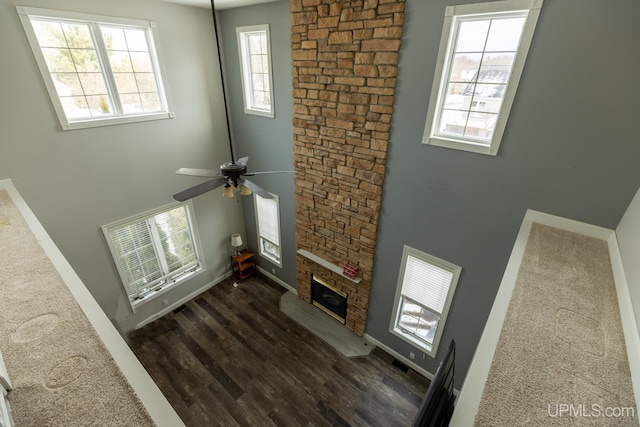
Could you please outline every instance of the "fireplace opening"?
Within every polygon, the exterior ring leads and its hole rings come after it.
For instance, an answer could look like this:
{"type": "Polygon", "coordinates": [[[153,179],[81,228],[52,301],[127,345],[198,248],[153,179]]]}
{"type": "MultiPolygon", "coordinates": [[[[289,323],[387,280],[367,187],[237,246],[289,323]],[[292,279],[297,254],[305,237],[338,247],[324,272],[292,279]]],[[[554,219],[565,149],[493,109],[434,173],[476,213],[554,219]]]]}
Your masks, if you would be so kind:
{"type": "Polygon", "coordinates": [[[312,274],[311,277],[311,303],[324,311],[335,319],[346,325],[347,300],[348,294],[339,290],[334,288],[312,274]]]}

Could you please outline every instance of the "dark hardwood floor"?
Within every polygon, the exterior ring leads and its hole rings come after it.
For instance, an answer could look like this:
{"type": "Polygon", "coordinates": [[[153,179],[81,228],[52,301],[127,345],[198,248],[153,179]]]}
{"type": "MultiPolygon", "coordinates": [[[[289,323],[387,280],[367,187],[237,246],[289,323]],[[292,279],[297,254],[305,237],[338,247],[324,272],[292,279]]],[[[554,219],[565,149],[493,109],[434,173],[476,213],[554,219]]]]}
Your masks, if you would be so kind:
{"type": "Polygon", "coordinates": [[[279,299],[285,290],[267,278],[255,275],[233,288],[233,279],[223,282],[166,316],[131,334],[130,346],[187,426],[410,426],[429,381],[409,368],[407,372],[394,364],[394,358],[377,348],[367,357],[347,358],[283,314],[279,308],[279,299]]]}

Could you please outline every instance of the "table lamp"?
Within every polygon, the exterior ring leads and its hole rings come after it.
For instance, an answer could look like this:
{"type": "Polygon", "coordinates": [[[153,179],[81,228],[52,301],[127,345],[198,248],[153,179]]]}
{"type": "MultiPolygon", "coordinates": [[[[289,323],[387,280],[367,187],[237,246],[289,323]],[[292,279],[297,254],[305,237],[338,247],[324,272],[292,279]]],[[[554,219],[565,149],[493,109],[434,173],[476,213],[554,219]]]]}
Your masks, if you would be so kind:
{"type": "Polygon", "coordinates": [[[239,233],[233,233],[231,237],[231,245],[233,248],[233,256],[237,256],[240,255],[239,247],[243,244],[242,239],[239,233]]]}

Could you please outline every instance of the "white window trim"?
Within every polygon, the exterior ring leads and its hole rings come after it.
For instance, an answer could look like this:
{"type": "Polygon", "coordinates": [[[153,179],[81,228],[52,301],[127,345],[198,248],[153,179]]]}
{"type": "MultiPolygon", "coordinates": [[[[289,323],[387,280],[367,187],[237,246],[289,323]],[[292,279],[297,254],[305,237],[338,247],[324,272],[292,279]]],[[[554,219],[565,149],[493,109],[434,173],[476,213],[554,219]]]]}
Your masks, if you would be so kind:
{"type": "Polygon", "coordinates": [[[462,268],[454,264],[405,245],[403,250],[402,257],[390,325],[390,332],[435,359],[438,347],[442,336],[450,306],[455,292],[462,268]],[[412,335],[404,333],[397,325],[400,314],[400,304],[402,297],[402,288],[407,260],[409,255],[428,263],[449,271],[453,274],[444,305],[433,341],[431,345],[416,338],[412,335]]]}
{"type": "Polygon", "coordinates": [[[272,61],[269,24],[237,27],[236,30],[239,60],[240,64],[242,88],[243,92],[244,109],[244,113],[272,118],[275,118],[273,82],[272,61]],[[251,70],[247,68],[247,64],[249,64],[248,53],[246,46],[246,40],[244,34],[254,32],[265,32],[267,40],[267,51],[269,71],[269,77],[270,109],[266,110],[253,107],[251,100],[252,96],[251,70]]]}
{"type": "MultiPolygon", "coordinates": [[[[31,7],[17,6],[17,11],[54,108],[63,130],[70,130],[122,124],[145,121],[175,118],[172,103],[167,84],[163,78],[166,74],[163,65],[162,55],[159,49],[159,41],[155,22],[153,21],[79,13],[31,7]],[[48,70],[46,62],[30,20],[30,16],[37,17],[52,18],[128,26],[149,29],[149,46],[156,73],[159,94],[161,101],[165,107],[165,111],[145,114],[110,117],[87,118],[69,121],[65,113],[52,78],[48,70]]],[[[100,46],[96,46],[96,50],[100,50],[100,46]]],[[[107,69],[106,73],[111,73],[107,69]]]]}
{"type": "Polygon", "coordinates": [[[278,243],[276,244],[280,250],[280,259],[278,260],[275,259],[268,254],[263,252],[262,247],[261,241],[262,237],[260,231],[260,227],[258,209],[258,204],[257,197],[262,197],[255,193],[254,194],[254,208],[256,224],[256,231],[258,248],[258,252],[260,256],[277,266],[282,268],[282,254],[281,237],[280,214],[279,197],[272,193],[268,193],[273,196],[276,203],[277,216],[278,222],[278,243]]]}
{"type": "Polygon", "coordinates": [[[446,7],[443,27],[427,116],[422,140],[423,144],[431,145],[496,156],[498,152],[509,114],[512,106],[536,25],[543,0],[504,0],[500,1],[446,7]],[[461,15],[486,14],[520,11],[529,10],[523,29],[520,41],[493,134],[489,144],[475,142],[471,139],[439,136],[433,135],[437,124],[436,115],[440,109],[446,87],[448,74],[448,55],[455,42],[453,32],[455,28],[454,17],[461,15]]]}
{"type": "MultiPolygon", "coordinates": [[[[136,215],[104,225],[101,227],[111,255],[119,275],[124,290],[131,307],[133,313],[136,313],[136,309],[142,305],[155,299],[177,286],[205,271],[205,265],[203,257],[201,255],[201,245],[193,211],[193,205],[191,200],[184,202],[178,202],[167,205],[136,215]],[[172,210],[182,206],[186,206],[187,218],[191,231],[194,247],[196,262],[198,266],[195,271],[181,277],[172,283],[164,285],[158,290],[148,294],[144,298],[134,299],[130,296],[125,272],[121,265],[110,235],[111,230],[117,228],[133,223],[145,220],[158,214],[172,210]]],[[[177,274],[177,271],[172,274],[177,274]]]]}

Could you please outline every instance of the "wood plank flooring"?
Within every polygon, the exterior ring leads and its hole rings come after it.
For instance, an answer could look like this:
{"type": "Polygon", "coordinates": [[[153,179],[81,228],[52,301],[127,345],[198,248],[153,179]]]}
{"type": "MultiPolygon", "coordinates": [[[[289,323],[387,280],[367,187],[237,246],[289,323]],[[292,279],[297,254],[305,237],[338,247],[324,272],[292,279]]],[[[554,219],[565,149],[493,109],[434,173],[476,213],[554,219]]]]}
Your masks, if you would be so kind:
{"type": "Polygon", "coordinates": [[[428,380],[410,369],[406,371],[392,363],[395,359],[377,348],[367,357],[347,358],[280,312],[279,299],[285,290],[267,278],[259,275],[247,279],[234,288],[232,279],[222,282],[180,308],[130,335],[129,345],[187,426],[409,426],[428,385],[428,380]]]}

